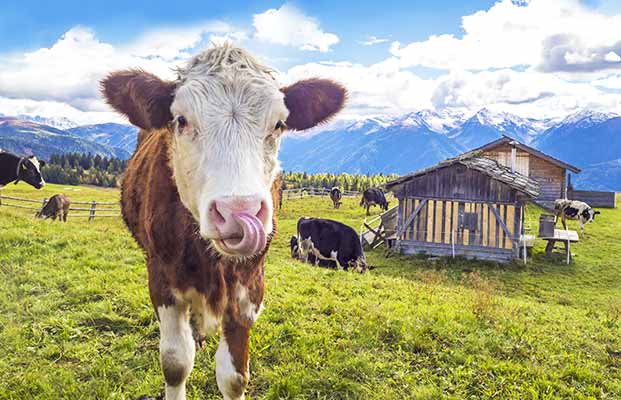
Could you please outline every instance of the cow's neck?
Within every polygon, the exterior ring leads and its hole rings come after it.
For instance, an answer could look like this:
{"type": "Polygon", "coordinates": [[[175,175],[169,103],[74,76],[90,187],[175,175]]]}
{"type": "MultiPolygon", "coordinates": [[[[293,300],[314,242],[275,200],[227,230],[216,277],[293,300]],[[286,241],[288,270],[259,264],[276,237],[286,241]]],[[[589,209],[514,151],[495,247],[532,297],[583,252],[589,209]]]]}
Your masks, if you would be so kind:
{"type": "Polygon", "coordinates": [[[18,168],[21,158],[12,154],[6,153],[0,153],[0,186],[3,186],[9,183],[14,181],[18,178],[17,174],[18,168]]]}

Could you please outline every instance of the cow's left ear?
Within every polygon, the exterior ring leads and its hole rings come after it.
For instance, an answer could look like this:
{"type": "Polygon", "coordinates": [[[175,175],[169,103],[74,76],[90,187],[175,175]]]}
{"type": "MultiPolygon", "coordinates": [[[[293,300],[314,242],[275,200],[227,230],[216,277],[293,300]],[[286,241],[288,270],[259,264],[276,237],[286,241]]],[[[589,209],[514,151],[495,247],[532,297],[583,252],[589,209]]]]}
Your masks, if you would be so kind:
{"type": "Polygon", "coordinates": [[[40,169],[41,168],[43,168],[46,164],[47,163],[43,160],[39,160],[40,169]]]}
{"type": "Polygon", "coordinates": [[[303,130],[311,128],[321,123],[328,121],[344,107],[347,97],[347,92],[345,88],[336,82],[326,79],[318,79],[314,78],[300,81],[281,89],[285,96],[284,100],[289,113],[286,124],[289,129],[298,130],[303,130]]]}

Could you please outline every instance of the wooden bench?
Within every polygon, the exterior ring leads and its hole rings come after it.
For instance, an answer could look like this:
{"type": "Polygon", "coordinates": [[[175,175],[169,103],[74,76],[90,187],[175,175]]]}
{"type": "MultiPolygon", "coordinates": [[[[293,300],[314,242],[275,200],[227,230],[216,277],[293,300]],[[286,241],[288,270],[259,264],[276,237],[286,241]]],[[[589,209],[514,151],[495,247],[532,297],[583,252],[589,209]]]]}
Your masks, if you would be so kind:
{"type": "Polygon", "coordinates": [[[569,243],[575,243],[579,241],[578,235],[576,231],[570,230],[554,229],[554,235],[550,237],[540,237],[540,239],[547,241],[547,243],[545,251],[548,256],[552,255],[552,252],[555,246],[556,242],[562,242],[564,245],[564,253],[567,258],[571,260],[570,246],[569,243]]]}

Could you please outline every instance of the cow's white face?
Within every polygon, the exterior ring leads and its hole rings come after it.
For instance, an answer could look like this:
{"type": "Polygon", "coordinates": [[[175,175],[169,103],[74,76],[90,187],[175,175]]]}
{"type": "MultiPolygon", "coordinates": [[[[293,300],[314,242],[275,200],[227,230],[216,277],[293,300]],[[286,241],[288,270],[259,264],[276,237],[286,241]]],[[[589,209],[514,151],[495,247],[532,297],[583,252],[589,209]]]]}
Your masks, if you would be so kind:
{"type": "Polygon", "coordinates": [[[273,210],[271,188],[279,171],[278,152],[280,141],[289,112],[284,104],[284,96],[274,80],[267,74],[262,75],[256,71],[232,69],[223,73],[206,76],[191,76],[177,90],[171,109],[173,120],[172,161],[174,176],[182,201],[199,223],[201,236],[211,240],[216,249],[224,253],[252,254],[258,248],[263,248],[265,239],[273,230],[272,216],[273,210]],[[241,236],[254,235],[257,221],[262,231],[244,244],[241,236]],[[244,213],[245,217],[237,218],[235,213],[244,213]],[[243,228],[243,232],[239,232],[239,224],[243,228]]]}
{"type": "Polygon", "coordinates": [[[244,50],[226,44],[208,50],[191,59],[186,67],[179,69],[179,79],[174,82],[163,81],[155,76],[140,70],[121,71],[112,74],[102,81],[102,91],[109,104],[128,117],[133,124],[145,130],[168,128],[172,136],[171,164],[180,199],[199,224],[201,236],[210,241],[222,255],[247,257],[261,253],[273,228],[272,218],[273,210],[271,188],[279,169],[277,158],[281,134],[285,129],[302,130],[310,128],[329,119],[343,108],[347,93],[343,87],[329,80],[311,79],[300,81],[281,89],[266,68],[244,50]]]}

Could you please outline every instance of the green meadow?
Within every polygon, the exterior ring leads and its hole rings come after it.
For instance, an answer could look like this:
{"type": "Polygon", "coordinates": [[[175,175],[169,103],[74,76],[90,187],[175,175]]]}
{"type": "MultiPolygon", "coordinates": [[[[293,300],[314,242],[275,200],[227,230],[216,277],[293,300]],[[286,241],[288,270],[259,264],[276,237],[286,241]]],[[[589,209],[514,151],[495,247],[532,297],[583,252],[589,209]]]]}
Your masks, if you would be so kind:
{"type": "MultiPolygon", "coordinates": [[[[313,267],[290,259],[288,244],[299,216],[317,216],[341,220],[358,230],[365,217],[355,198],[346,198],[340,210],[333,210],[328,197],[285,201],[278,215],[278,232],[267,261],[265,310],[253,328],[251,343],[251,378],[247,399],[620,399],[621,391],[621,210],[602,209],[595,222],[586,226],[586,234],[572,249],[576,256],[572,265],[565,265],[562,256],[547,258],[539,240],[527,265],[517,262],[506,265],[476,261],[395,256],[380,249],[367,254],[368,261],[377,268],[363,275],[313,267]]],[[[71,219],[66,223],[35,220],[31,211],[0,206],[0,399],[134,399],[144,394],[157,396],[164,387],[158,360],[158,325],[148,297],[144,257],[119,218],[71,219]]],[[[214,374],[217,339],[212,337],[198,354],[188,385],[188,399],[220,399],[214,374]]],[[[3,188],[2,195],[41,199],[62,191],[76,201],[117,201],[118,190],[50,185],[38,192],[23,183],[3,188]]],[[[528,223],[536,233],[539,208],[528,208],[528,223]]]]}

